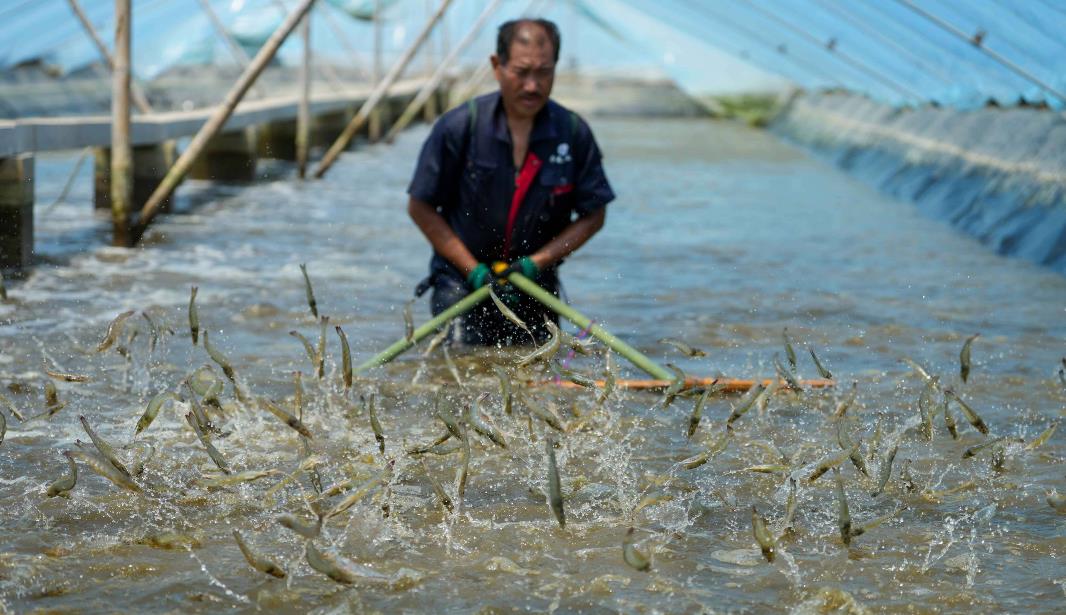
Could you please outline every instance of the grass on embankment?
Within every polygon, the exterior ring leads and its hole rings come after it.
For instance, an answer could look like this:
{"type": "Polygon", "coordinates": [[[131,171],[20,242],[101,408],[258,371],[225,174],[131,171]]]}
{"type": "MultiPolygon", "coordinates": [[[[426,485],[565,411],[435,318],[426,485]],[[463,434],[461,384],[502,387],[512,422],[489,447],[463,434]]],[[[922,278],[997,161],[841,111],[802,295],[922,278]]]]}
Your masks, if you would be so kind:
{"type": "Polygon", "coordinates": [[[766,127],[780,110],[783,103],[782,97],[775,93],[748,94],[722,95],[701,97],[700,101],[714,117],[724,119],[733,119],[742,121],[752,127],[766,127]]]}

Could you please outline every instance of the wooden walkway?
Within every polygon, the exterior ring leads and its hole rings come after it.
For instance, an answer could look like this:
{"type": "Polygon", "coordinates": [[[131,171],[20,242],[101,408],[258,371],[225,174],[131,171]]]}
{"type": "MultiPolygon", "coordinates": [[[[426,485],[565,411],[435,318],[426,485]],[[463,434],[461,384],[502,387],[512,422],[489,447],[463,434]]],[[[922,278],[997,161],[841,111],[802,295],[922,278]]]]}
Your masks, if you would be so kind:
{"type": "MultiPolygon", "coordinates": [[[[33,215],[35,184],[35,156],[40,152],[93,149],[95,154],[93,207],[111,210],[111,175],[112,117],[108,115],[81,115],[62,117],[42,117],[0,121],[0,269],[22,270],[31,264],[33,256],[33,215]]],[[[187,176],[192,178],[242,182],[255,180],[258,158],[296,160],[296,126],[299,113],[299,97],[287,95],[239,103],[219,130],[193,158],[187,176]]],[[[177,140],[198,135],[220,107],[207,107],[189,111],[156,112],[131,116],[129,138],[132,151],[131,206],[140,211],[174,165],[177,140]]],[[[407,105],[414,100],[428,80],[421,78],[393,82],[384,95],[368,85],[339,92],[321,93],[309,99],[311,143],[323,146],[336,143],[357,111],[377,96],[381,103],[365,133],[371,139],[380,138],[407,105]]],[[[433,103],[424,109],[427,119],[436,115],[444,89],[433,88],[433,103]]],[[[161,208],[164,212],[169,202],[169,194],[161,208]]]]}
{"type": "MultiPolygon", "coordinates": [[[[0,159],[27,153],[79,149],[87,147],[109,147],[111,142],[111,115],[30,118],[0,121],[0,159]]],[[[134,115],[131,119],[131,146],[160,144],[166,141],[194,135],[214,111],[216,107],[207,107],[189,111],[158,112],[147,115],[134,115]]],[[[297,95],[241,102],[225,124],[224,131],[231,132],[254,126],[286,121],[296,121],[298,105],[297,95]]],[[[339,93],[324,93],[313,96],[310,104],[312,117],[357,108],[366,101],[372,89],[369,85],[339,93]]],[[[412,79],[398,82],[389,91],[389,98],[410,98],[415,95],[425,79],[412,79]]]]}

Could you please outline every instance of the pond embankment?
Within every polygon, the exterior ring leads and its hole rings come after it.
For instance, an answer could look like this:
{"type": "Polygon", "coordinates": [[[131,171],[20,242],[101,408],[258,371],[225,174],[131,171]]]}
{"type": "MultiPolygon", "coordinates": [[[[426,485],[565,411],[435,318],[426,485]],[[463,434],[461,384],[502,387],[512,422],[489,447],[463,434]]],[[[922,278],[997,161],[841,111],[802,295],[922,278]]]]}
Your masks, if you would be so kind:
{"type": "Polygon", "coordinates": [[[1044,109],[988,107],[969,111],[931,107],[907,109],[889,107],[850,93],[809,93],[796,96],[777,117],[770,128],[778,135],[812,149],[842,168],[894,196],[914,202],[926,215],[944,220],[1002,254],[1023,258],[1066,274],[1066,115],[1044,109]]]}

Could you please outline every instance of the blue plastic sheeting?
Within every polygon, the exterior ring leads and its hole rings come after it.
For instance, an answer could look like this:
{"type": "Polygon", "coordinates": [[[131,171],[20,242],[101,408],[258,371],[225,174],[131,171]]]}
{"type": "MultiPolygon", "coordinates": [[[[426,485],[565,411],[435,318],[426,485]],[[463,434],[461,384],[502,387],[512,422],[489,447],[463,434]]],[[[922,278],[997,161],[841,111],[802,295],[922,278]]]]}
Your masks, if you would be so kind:
{"type": "Polygon", "coordinates": [[[387,2],[380,2],[376,3],[375,0],[326,0],[331,4],[346,12],[354,18],[362,20],[373,20],[375,12],[380,9],[387,9],[390,5],[395,3],[395,0],[390,0],[387,2]]]}
{"type": "Polygon", "coordinates": [[[844,169],[897,198],[911,201],[930,217],[945,221],[1000,253],[1030,260],[1066,274],[1066,117],[1034,109],[986,109],[964,112],[946,108],[894,109],[851,94],[811,94],[794,99],[772,126],[773,132],[816,150],[844,169]]]}
{"type": "MultiPolygon", "coordinates": [[[[808,90],[846,89],[894,106],[913,106],[931,102],[967,110],[993,102],[1003,107],[1025,103],[1066,109],[1066,36],[1066,3],[1062,0],[654,0],[545,0],[533,3],[563,26],[564,53],[570,64],[602,70],[660,70],[676,78],[682,87],[696,94],[783,87],[789,83],[808,90]],[[1022,76],[984,52],[989,49],[1030,76],[1022,76]],[[983,49],[964,39],[979,35],[983,49]],[[961,38],[935,19],[965,34],[961,38]]],[[[134,70],[140,78],[151,78],[172,66],[234,62],[196,0],[133,0],[134,70]]],[[[0,68],[39,58],[68,72],[99,60],[97,54],[73,16],[66,0],[9,0],[0,9],[0,68]]],[[[366,19],[373,14],[374,0],[321,0],[313,11],[314,52],[336,63],[367,63],[372,50],[373,27],[366,19]]],[[[282,6],[294,6],[294,0],[209,0],[232,35],[252,52],[282,20],[282,6]]],[[[439,0],[384,0],[386,57],[394,57],[408,44],[439,0]]],[[[485,5],[486,0],[455,0],[437,39],[437,50],[459,39],[485,5]]],[[[113,0],[80,0],[105,41],[111,39],[113,0]]],[[[488,27],[463,57],[464,64],[483,60],[493,47],[493,30],[488,27]]],[[[497,20],[519,15],[530,3],[523,0],[506,0],[497,20]]],[[[298,63],[299,44],[291,41],[281,48],[280,62],[298,63]]]]}
{"type": "MultiPolygon", "coordinates": [[[[1042,103],[1057,109],[1066,108],[1066,101],[1001,64],[986,53],[898,0],[659,0],[652,2],[625,0],[645,14],[694,35],[809,90],[841,87],[896,106],[913,105],[929,102],[960,108],[977,108],[991,101],[1001,106],[1042,103]]],[[[1061,0],[911,0],[915,6],[968,35],[984,32],[982,44],[1061,94],[1066,93],[1066,4],[1061,0]]],[[[701,58],[687,58],[699,66],[701,58]]]]}
{"type": "MultiPolygon", "coordinates": [[[[174,66],[232,64],[236,61],[203,9],[199,0],[134,0],[132,4],[132,48],[134,73],[140,78],[150,79],[174,66]]],[[[0,9],[0,66],[10,67],[20,62],[39,60],[55,65],[66,71],[74,71],[86,65],[100,62],[100,56],[74,15],[67,0],[35,0],[25,6],[15,5],[0,9]]],[[[251,56],[283,20],[285,7],[294,7],[293,0],[211,0],[210,4],[225,25],[228,32],[251,56]]],[[[346,40],[372,40],[372,26],[349,17],[347,13],[329,3],[320,2],[313,15],[312,26],[317,36],[316,49],[341,54],[346,40]]],[[[102,39],[110,46],[113,35],[113,0],[80,0],[80,4],[102,39]]],[[[300,43],[291,39],[282,49],[282,55],[298,62],[300,43]]],[[[369,47],[364,44],[360,49],[365,55],[354,60],[366,64],[369,47]]]]}
{"type": "MultiPolygon", "coordinates": [[[[200,0],[133,0],[132,68],[136,77],[150,80],[174,66],[205,65],[232,65],[236,61],[203,9],[200,0]]],[[[24,62],[39,61],[67,74],[100,61],[99,54],[75,17],[67,0],[9,0],[0,3],[0,73],[24,62]]],[[[532,4],[549,10],[538,14],[556,20],[563,29],[566,64],[621,71],[635,68],[660,74],[658,58],[652,58],[634,41],[623,38],[602,13],[563,1],[536,0],[532,4]]],[[[374,24],[366,19],[373,16],[375,0],[319,0],[312,11],[312,44],[316,59],[340,66],[361,66],[369,71],[374,48],[374,24]]],[[[251,56],[283,20],[284,10],[294,8],[296,0],[208,0],[228,32],[251,56]]],[[[441,0],[382,0],[382,48],[386,66],[403,52],[439,5],[441,0]]],[[[482,0],[454,0],[425,50],[438,60],[447,46],[460,40],[488,3],[482,0]]],[[[113,36],[113,0],[78,0],[102,39],[110,47],[113,36]]],[[[495,27],[486,26],[462,58],[463,65],[484,62],[495,47],[495,27]]],[[[495,14],[495,23],[519,16],[531,5],[531,0],[505,0],[495,14]]],[[[279,50],[278,61],[288,65],[299,65],[303,45],[293,36],[279,50]]],[[[411,72],[429,65],[416,59],[411,72]]]]}

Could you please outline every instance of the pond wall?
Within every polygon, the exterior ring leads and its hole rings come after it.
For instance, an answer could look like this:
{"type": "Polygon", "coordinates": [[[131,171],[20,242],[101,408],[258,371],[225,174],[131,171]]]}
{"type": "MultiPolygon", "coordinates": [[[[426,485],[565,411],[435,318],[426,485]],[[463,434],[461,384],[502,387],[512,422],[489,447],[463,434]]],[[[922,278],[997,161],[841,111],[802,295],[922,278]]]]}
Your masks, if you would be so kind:
{"type": "Polygon", "coordinates": [[[1044,109],[991,107],[969,111],[930,107],[911,109],[889,107],[851,93],[808,93],[795,96],[775,119],[770,129],[780,136],[818,152],[843,169],[898,198],[911,201],[928,216],[948,222],[1001,254],[1027,259],[1066,274],[1066,115],[1044,109]]]}

